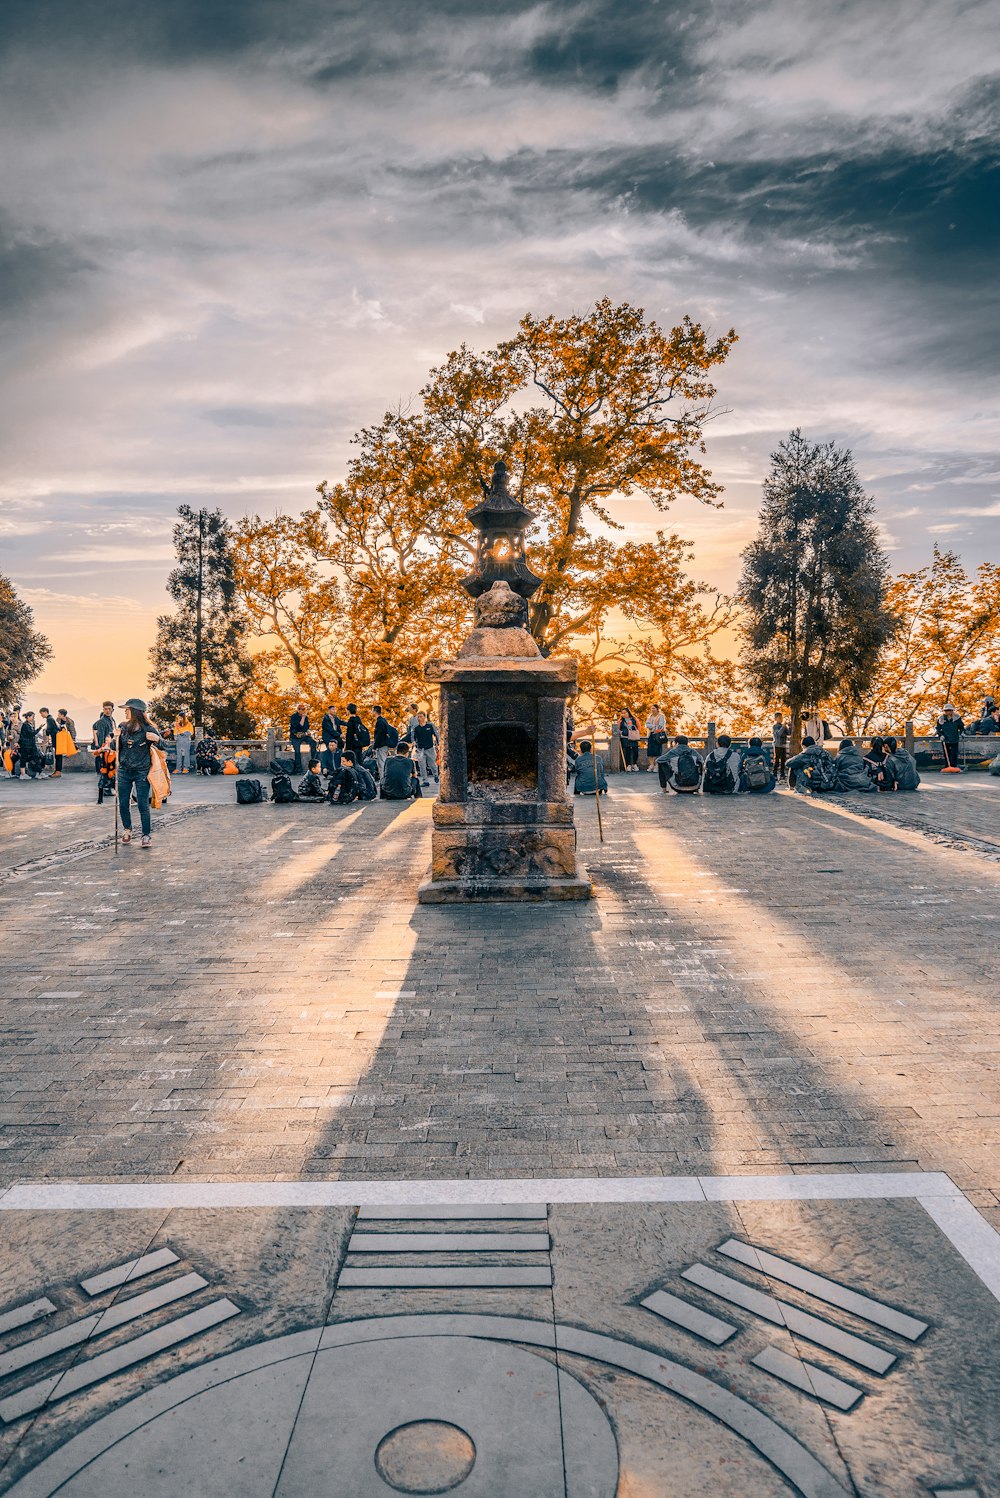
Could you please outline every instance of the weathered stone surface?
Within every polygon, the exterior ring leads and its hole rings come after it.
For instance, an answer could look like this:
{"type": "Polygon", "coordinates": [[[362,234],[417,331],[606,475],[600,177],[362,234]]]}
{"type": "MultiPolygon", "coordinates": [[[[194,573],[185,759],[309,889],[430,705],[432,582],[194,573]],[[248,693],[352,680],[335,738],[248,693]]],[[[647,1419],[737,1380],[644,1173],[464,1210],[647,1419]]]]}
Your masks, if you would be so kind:
{"type": "Polygon", "coordinates": [[[482,827],[435,829],[432,835],[432,879],[479,878],[519,878],[574,877],[576,873],[576,836],[573,827],[529,827],[489,825],[482,827]]]}

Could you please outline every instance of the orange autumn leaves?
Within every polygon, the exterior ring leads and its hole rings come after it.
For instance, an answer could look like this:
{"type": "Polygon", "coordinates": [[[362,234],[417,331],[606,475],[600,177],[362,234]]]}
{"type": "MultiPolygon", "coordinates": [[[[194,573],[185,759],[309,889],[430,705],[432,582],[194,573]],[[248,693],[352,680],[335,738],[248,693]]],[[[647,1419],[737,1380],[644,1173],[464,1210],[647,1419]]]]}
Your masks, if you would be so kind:
{"type": "Polygon", "coordinates": [[[640,309],[603,299],[582,316],[522,319],[515,336],[482,353],[463,346],[433,369],[413,408],[394,409],[355,435],[356,452],[341,483],[318,485],[316,504],[299,517],[248,518],[235,539],[238,588],[261,641],[255,709],[261,717],[275,717],[299,694],[316,707],[352,698],[400,708],[419,694],[424,660],[453,652],[471,620],[471,605],[457,584],[471,562],[473,534],[466,517],[497,457],[507,459],[518,496],[538,517],[528,536],[532,568],[543,580],[530,605],[530,628],[543,651],[578,655],[588,690],[599,700],[636,679],[646,697],[708,697],[730,668],[711,657],[710,640],[730,620],[728,605],[686,577],[687,543],[662,530],[648,543],[620,539],[619,496],[641,494],[653,511],[664,511],[682,493],[715,505],[721,492],[704,463],[704,431],[715,390],[712,375],[736,340],[732,331],[715,340],[689,318],[665,332],[640,309]]]}

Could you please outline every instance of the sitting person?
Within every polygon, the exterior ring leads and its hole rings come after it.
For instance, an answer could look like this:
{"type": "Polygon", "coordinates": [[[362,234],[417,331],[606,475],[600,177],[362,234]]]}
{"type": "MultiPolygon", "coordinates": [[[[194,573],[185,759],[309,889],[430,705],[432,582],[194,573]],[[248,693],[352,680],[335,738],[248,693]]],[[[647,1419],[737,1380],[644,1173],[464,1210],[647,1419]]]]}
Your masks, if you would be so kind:
{"type": "Polygon", "coordinates": [[[345,750],[342,755],[340,768],[329,780],[327,791],[327,799],[330,805],[344,805],[358,799],[359,791],[354,752],[345,750]]]}
{"type": "Polygon", "coordinates": [[[742,759],[739,751],[733,748],[731,737],[727,734],[721,734],[718,738],[716,748],[710,751],[705,760],[702,789],[704,795],[735,795],[740,789],[740,783],[742,759]]]}
{"type": "Polygon", "coordinates": [[[206,736],[199,741],[196,747],[196,771],[204,775],[216,775],[222,772],[222,764],[219,754],[219,747],[217,741],[206,736]]]}
{"type": "Polygon", "coordinates": [[[842,792],[873,792],[876,786],[862,757],[860,751],[849,738],[843,738],[835,762],[836,783],[835,790],[842,792]]]}
{"type": "Polygon", "coordinates": [[[411,757],[411,745],[407,740],[403,739],[398,742],[394,753],[387,758],[384,769],[381,792],[382,799],[407,800],[420,793],[420,783],[415,774],[415,766],[411,757]]]}
{"type": "Polygon", "coordinates": [[[369,801],[377,800],[379,795],[378,778],[378,764],[374,754],[369,754],[359,763],[355,763],[354,772],[359,799],[369,801]]]}
{"type": "Polygon", "coordinates": [[[819,794],[831,791],[836,787],[836,770],[833,758],[810,734],[803,738],[803,750],[788,761],[789,785],[800,794],[819,794]]]}
{"type": "Polygon", "coordinates": [[[760,737],[753,736],[748,739],[747,748],[741,753],[740,790],[747,793],[765,794],[774,790],[777,782],[772,769],[770,756],[760,737]]]}
{"type": "Polygon", "coordinates": [[[915,791],[919,788],[920,778],[915,759],[895,738],[890,736],[885,742],[888,753],[882,769],[886,790],[906,792],[915,791]]]}
{"type": "Polygon", "coordinates": [[[701,754],[690,746],[686,736],[676,735],[673,747],[658,757],[656,763],[661,790],[679,793],[696,793],[700,789],[703,760],[701,754]]]}
{"type": "Polygon", "coordinates": [[[326,791],[321,779],[321,763],[319,759],[311,759],[308,764],[307,773],[299,783],[297,790],[298,799],[304,801],[321,801],[326,799],[326,791]]]}
{"type": "Polygon", "coordinates": [[[880,786],[882,781],[882,768],[887,753],[883,737],[877,736],[872,738],[868,752],[864,755],[864,762],[868,774],[876,786],[880,786]]]}
{"type": "Polygon", "coordinates": [[[606,794],[608,790],[603,759],[595,753],[591,741],[585,740],[580,743],[578,753],[573,764],[573,795],[587,795],[606,794]]]}

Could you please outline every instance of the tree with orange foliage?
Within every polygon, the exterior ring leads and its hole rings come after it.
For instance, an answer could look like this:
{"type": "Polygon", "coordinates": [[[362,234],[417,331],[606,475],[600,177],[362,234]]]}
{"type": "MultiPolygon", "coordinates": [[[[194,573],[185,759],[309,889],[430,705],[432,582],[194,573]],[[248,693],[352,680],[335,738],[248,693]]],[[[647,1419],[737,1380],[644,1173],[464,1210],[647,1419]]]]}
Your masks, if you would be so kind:
{"type": "Polygon", "coordinates": [[[912,721],[918,734],[932,733],[942,706],[952,702],[967,722],[977,718],[985,694],[1000,695],[1000,565],[984,562],[971,578],[955,553],[935,546],[930,564],[914,572],[900,574],[889,583],[885,605],[899,621],[896,635],[880,655],[873,682],[860,709],[842,699],[834,705],[860,733],[901,731],[906,721],[912,721]]]}
{"type": "Polygon", "coordinates": [[[620,497],[644,494],[654,512],[665,512],[681,494],[718,505],[720,489],[700,459],[715,389],[709,373],[727,357],[736,335],[731,331],[714,341],[688,318],[666,333],[640,309],[603,299],[584,315],[522,319],[515,337],[481,354],[463,346],[432,371],[415,410],[394,410],[355,436],[356,452],[341,483],[319,485],[319,505],[281,532],[290,545],[284,587],[269,559],[273,524],[253,517],[241,529],[237,549],[241,592],[259,628],[273,640],[264,657],[272,672],[284,669],[288,690],[308,696],[328,682],[316,662],[335,661],[342,693],[395,706],[415,694],[426,657],[451,653],[469,624],[470,608],[457,583],[472,561],[473,534],[466,517],[495,461],[503,457],[517,476],[518,496],[538,517],[529,539],[532,568],[543,580],[530,605],[529,626],[543,653],[578,653],[590,688],[598,689],[611,671],[632,671],[661,702],[681,683],[686,692],[710,691],[718,666],[707,643],[729,621],[728,606],[685,577],[686,542],[658,531],[656,542],[618,541],[620,497]]]}

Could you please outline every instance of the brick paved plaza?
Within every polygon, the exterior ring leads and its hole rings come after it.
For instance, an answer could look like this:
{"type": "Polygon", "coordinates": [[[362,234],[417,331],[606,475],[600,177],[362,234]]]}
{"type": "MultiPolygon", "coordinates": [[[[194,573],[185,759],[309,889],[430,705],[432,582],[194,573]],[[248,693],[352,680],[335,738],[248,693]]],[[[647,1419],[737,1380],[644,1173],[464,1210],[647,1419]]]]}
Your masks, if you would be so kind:
{"type": "Polygon", "coordinates": [[[182,781],[148,852],[110,847],[113,808],[92,806],[93,783],[84,775],[35,786],[0,784],[4,1002],[0,1136],[0,1490],[23,1494],[383,1494],[695,1495],[996,1493],[1000,1458],[1000,1182],[996,916],[1000,883],[1000,781],[929,782],[917,798],[665,798],[646,776],[614,780],[600,845],[593,802],[576,806],[581,849],[597,898],[577,906],[423,907],[415,899],[429,859],[429,805],[235,807],[231,782],[182,781]]]}

